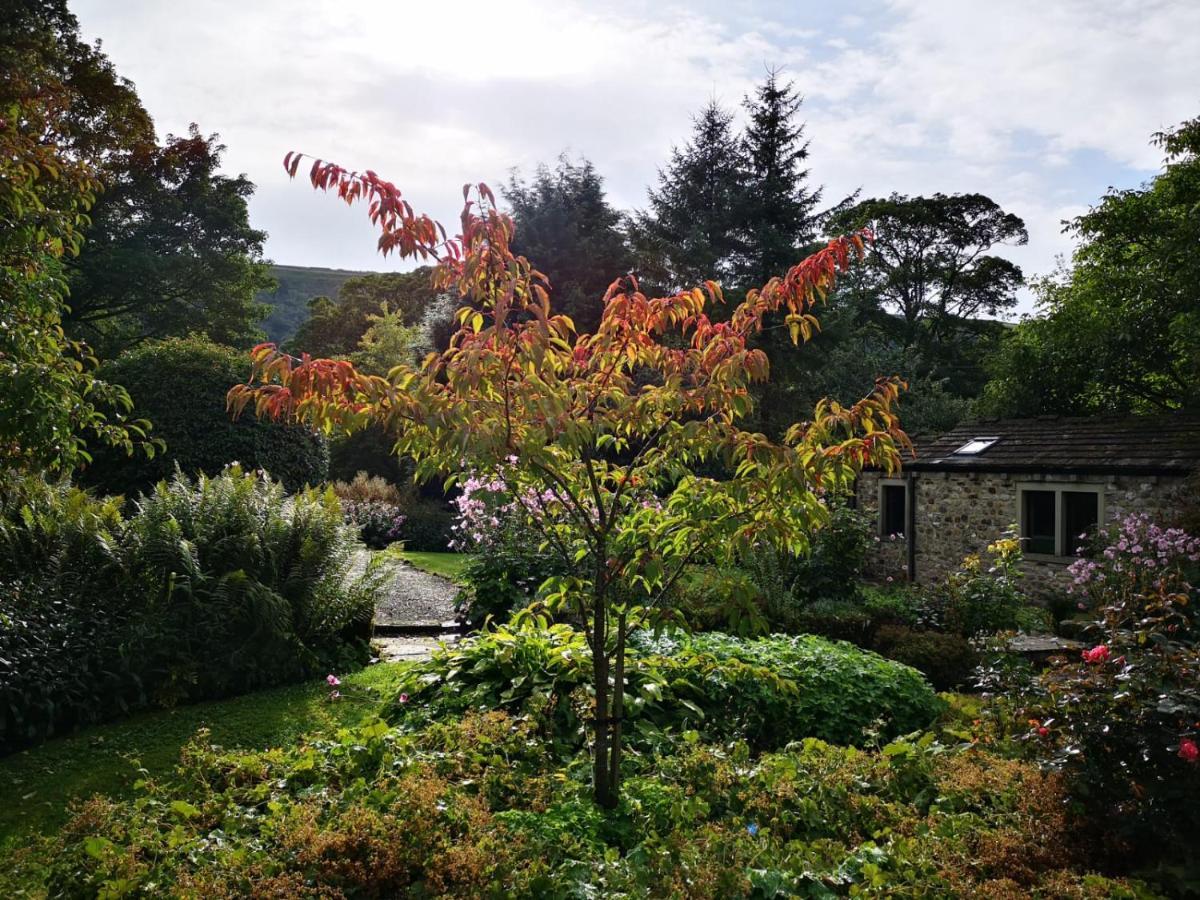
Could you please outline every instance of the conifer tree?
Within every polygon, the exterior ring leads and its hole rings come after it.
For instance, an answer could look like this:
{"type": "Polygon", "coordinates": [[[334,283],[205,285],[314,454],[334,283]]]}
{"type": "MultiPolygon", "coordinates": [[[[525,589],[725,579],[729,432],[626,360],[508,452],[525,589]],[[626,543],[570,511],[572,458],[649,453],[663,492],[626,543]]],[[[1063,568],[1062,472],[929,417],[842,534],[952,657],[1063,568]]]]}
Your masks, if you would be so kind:
{"type": "Polygon", "coordinates": [[[631,229],[638,256],[639,273],[666,289],[683,289],[711,276],[722,282],[731,278],[740,248],[740,205],[746,186],[746,168],[740,140],[733,128],[733,114],[713,100],[695,117],[692,135],[684,147],[674,147],[668,167],[659,171],[658,186],[649,190],[649,209],[636,215],[631,229]]]}
{"type": "Polygon", "coordinates": [[[744,224],[744,255],[736,271],[738,283],[760,283],[797,256],[799,250],[815,241],[818,226],[818,207],[823,189],[808,186],[809,170],[804,167],[809,154],[809,144],[804,138],[804,123],[796,118],[803,100],[792,82],[781,83],[777,71],[771,71],[754,95],[743,100],[749,119],[742,141],[748,172],[744,200],[739,211],[740,219],[744,224]]]}

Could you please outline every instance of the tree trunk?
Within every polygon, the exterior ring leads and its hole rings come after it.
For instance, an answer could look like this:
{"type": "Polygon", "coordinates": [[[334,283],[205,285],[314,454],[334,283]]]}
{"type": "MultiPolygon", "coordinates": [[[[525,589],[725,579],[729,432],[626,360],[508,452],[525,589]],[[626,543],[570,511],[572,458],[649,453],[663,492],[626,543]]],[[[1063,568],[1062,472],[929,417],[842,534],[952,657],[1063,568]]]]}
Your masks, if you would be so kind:
{"type": "Polygon", "coordinates": [[[607,639],[607,580],[606,561],[603,553],[598,553],[593,614],[592,642],[593,672],[596,698],[595,709],[595,741],[593,755],[593,789],[595,802],[603,808],[610,809],[616,807],[617,797],[612,788],[612,779],[610,774],[609,741],[611,722],[609,716],[609,659],[606,651],[607,639]]]}
{"type": "Polygon", "coordinates": [[[624,700],[624,681],[626,626],[626,613],[623,609],[618,615],[617,624],[617,642],[614,663],[614,682],[613,686],[610,743],[610,761],[609,765],[610,793],[614,806],[619,798],[621,779],[620,767],[621,761],[624,700]]]}

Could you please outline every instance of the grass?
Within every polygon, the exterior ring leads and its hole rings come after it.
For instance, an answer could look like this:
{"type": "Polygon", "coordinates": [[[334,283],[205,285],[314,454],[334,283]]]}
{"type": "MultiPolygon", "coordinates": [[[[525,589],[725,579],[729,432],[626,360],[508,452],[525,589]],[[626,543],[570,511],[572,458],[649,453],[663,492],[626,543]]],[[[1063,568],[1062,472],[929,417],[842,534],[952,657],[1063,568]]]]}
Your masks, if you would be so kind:
{"type": "Polygon", "coordinates": [[[396,555],[416,568],[429,573],[441,576],[457,583],[462,583],[462,574],[469,560],[469,554],[446,552],[426,552],[401,550],[396,551],[396,555]]]}
{"type": "Polygon", "coordinates": [[[249,749],[288,745],[303,735],[352,725],[376,715],[383,700],[393,693],[407,663],[381,663],[342,677],[341,699],[330,702],[330,688],[324,681],[306,682],[227,699],[171,709],[141,713],[126,720],[100,725],[0,759],[0,850],[18,845],[37,833],[47,833],[67,822],[70,801],[99,793],[117,797],[130,796],[134,782],[143,776],[138,767],[159,778],[170,775],[183,747],[202,727],[211,730],[211,742],[230,748],[249,749]]]}

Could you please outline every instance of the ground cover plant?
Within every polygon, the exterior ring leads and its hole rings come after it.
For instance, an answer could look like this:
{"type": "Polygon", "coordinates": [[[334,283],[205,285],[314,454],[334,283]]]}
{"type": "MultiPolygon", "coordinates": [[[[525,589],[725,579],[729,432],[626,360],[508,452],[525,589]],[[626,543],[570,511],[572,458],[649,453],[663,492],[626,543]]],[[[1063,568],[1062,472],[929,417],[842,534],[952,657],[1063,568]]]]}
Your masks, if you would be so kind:
{"type": "Polygon", "coordinates": [[[331,492],[304,491],[285,502],[282,487],[264,474],[244,472],[235,466],[219,476],[194,481],[180,474],[140,499],[126,518],[112,500],[95,498],[65,482],[49,482],[34,476],[6,481],[0,492],[0,747],[7,749],[151,705],[167,705],[242,692],[365,662],[378,578],[373,570],[358,578],[348,579],[354,542],[331,492]]]}
{"type": "MultiPolygon", "coordinates": [[[[435,260],[434,285],[462,297],[458,330],[445,353],[429,355],[420,367],[397,365],[386,378],[362,374],[346,361],[295,359],[267,344],[255,350],[253,383],[230,390],[229,403],[236,414],[251,404],[259,416],[293,417],[328,430],[354,430],[378,421],[394,432],[396,452],[413,457],[421,478],[473,470],[488,478],[501,474],[540,527],[539,545],[560,559],[567,571],[543,600],[551,609],[570,610],[589,636],[596,698],[593,783],[597,802],[609,808],[618,803],[625,652],[630,629],[658,612],[664,598],[697,553],[719,561],[758,542],[802,552],[828,513],[819,493],[845,490],[866,463],[894,470],[905,438],[891,409],[901,388],[898,380],[880,380],[871,395],[852,406],[819,403],[810,422],[795,426],[778,443],[737,424],[754,408],[750,385],[768,378],[767,357],[751,344],[768,317],[779,317],[794,343],[812,336],[818,324],[812,309],[865,246],[861,235],[838,239],[747,295],[725,322],[709,319],[705,306],[722,298],[715,281],[657,299],[643,294],[633,276],[619,277],[610,284],[595,333],[577,333],[570,318],[553,313],[547,279],[510,248],[515,229],[485,186],[466,190],[461,235],[452,239],[430,218],[415,214],[394,185],[370,173],[354,173],[318,160],[310,171],[313,187],[335,190],[347,203],[367,200],[382,251],[435,260]],[[718,461],[731,477],[699,476],[692,468],[718,461]]],[[[294,176],[302,157],[289,153],[284,166],[294,176]]]]}
{"type": "MultiPolygon", "coordinates": [[[[456,713],[453,679],[428,688],[433,697],[413,697],[402,680],[393,708],[440,704],[441,716],[401,715],[396,726],[377,719],[272,749],[237,751],[219,748],[203,733],[185,749],[174,777],[142,779],[131,798],[86,800],[60,832],[9,854],[0,867],[0,888],[8,892],[98,897],[162,892],[178,896],[444,897],[698,897],[867,896],[890,897],[1156,897],[1147,885],[1096,874],[1099,859],[1066,801],[1063,779],[1031,764],[994,755],[977,742],[969,720],[956,713],[926,732],[892,740],[868,733],[860,736],[861,749],[807,738],[761,753],[736,736],[716,741],[690,729],[665,729],[654,743],[629,748],[620,802],[610,810],[594,805],[587,751],[546,732],[534,705],[528,711],[466,708],[456,713]]],[[[433,668],[453,666],[453,650],[432,662],[433,668]]]]}

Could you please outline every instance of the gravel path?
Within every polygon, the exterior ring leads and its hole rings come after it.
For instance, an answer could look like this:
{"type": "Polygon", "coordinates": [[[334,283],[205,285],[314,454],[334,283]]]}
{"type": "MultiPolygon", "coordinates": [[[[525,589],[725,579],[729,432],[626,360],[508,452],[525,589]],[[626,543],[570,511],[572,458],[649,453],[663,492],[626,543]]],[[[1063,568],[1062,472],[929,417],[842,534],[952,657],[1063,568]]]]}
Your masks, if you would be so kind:
{"type": "MultiPolygon", "coordinates": [[[[455,615],[456,585],[442,577],[421,571],[399,560],[387,560],[387,581],[375,615],[375,624],[402,627],[425,627],[453,622],[455,615]]],[[[352,574],[358,574],[364,571],[372,555],[370,551],[363,547],[358,553],[352,574]]]]}

